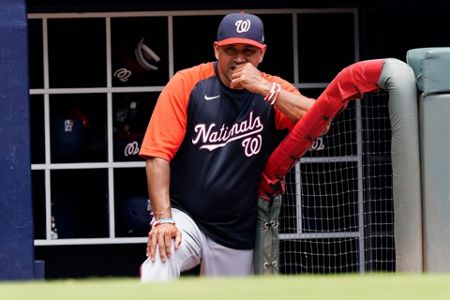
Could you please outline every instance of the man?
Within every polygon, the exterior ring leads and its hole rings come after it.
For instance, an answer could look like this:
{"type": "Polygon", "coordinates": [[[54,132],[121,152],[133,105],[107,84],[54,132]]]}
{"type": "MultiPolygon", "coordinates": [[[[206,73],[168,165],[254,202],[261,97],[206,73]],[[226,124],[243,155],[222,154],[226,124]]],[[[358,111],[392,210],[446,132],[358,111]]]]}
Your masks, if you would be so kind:
{"type": "Polygon", "coordinates": [[[154,217],[152,227],[148,237],[147,253],[148,259],[141,265],[141,282],[169,280],[177,278],[181,271],[190,269],[200,264],[200,274],[208,276],[240,276],[252,274],[252,250],[254,246],[256,217],[258,179],[268,157],[276,145],[278,131],[291,129],[312,105],[314,100],[301,95],[295,87],[281,78],[263,73],[256,68],[263,60],[266,49],[263,24],[259,17],[245,13],[231,13],[224,17],[219,26],[214,51],[217,61],[203,64],[177,72],[165,87],[161,93],[146,132],[139,156],[146,158],[146,169],[148,188],[154,217]]]}

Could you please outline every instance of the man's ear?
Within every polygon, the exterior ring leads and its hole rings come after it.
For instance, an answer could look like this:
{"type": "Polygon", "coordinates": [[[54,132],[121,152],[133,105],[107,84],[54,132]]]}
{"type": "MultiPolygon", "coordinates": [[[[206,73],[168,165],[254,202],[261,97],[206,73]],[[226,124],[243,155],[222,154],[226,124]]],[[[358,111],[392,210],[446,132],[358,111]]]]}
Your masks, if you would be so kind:
{"type": "Polygon", "coordinates": [[[219,59],[218,56],[218,49],[219,45],[218,47],[217,42],[214,42],[213,45],[215,58],[218,60],[219,59]]]}
{"type": "Polygon", "coordinates": [[[261,63],[263,61],[265,53],[267,49],[267,45],[264,45],[264,49],[263,47],[262,52],[259,58],[259,63],[261,63]]]}
{"type": "Polygon", "coordinates": [[[264,57],[264,52],[259,58],[259,63],[261,63],[263,61],[264,57]]]}

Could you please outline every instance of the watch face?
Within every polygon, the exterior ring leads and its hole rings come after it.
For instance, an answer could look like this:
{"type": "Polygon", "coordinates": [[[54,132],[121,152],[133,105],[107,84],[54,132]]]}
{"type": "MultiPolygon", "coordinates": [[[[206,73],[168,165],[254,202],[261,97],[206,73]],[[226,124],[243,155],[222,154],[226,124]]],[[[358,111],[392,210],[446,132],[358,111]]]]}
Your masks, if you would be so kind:
{"type": "Polygon", "coordinates": [[[168,37],[167,17],[137,17],[133,18],[112,18],[111,23],[112,78],[113,86],[147,86],[156,85],[161,86],[165,84],[169,78],[168,67],[168,37]]]}

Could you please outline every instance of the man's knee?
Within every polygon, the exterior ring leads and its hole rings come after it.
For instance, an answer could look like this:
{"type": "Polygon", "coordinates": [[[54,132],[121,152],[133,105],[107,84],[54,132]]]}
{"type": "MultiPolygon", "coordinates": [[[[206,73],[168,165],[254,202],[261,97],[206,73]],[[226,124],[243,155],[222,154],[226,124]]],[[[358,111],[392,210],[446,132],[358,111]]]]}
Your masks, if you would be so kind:
{"type": "Polygon", "coordinates": [[[172,243],[172,255],[163,262],[160,257],[158,248],[156,249],[154,262],[148,258],[142,263],[140,272],[141,272],[141,282],[162,281],[166,281],[175,279],[179,277],[181,272],[187,270],[192,269],[200,263],[200,257],[198,252],[193,250],[189,243],[187,243],[184,239],[177,250],[174,249],[174,243],[172,243]]]}
{"type": "Polygon", "coordinates": [[[176,260],[172,257],[163,262],[159,256],[158,251],[154,261],[152,261],[148,258],[143,262],[141,266],[140,273],[141,282],[167,281],[175,279],[180,275],[180,270],[177,266],[176,260]]]}

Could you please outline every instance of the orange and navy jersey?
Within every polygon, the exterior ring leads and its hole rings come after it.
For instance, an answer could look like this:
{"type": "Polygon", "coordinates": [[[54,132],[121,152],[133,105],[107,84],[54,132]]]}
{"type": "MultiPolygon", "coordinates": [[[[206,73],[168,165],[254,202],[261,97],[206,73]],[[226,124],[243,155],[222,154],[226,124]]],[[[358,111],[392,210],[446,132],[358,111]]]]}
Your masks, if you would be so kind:
{"type": "MultiPolygon", "coordinates": [[[[177,72],[161,92],[147,129],[140,152],[141,157],[159,157],[170,161],[171,169],[170,195],[173,207],[177,207],[191,216],[203,232],[215,241],[225,246],[238,249],[253,249],[256,220],[257,190],[259,176],[268,158],[280,139],[283,129],[291,129],[294,124],[285,116],[264,100],[263,96],[244,90],[231,89],[222,84],[217,73],[217,63],[208,63],[177,72]]],[[[295,87],[278,77],[262,74],[268,80],[280,83],[284,89],[299,93],[295,87]]]]}

